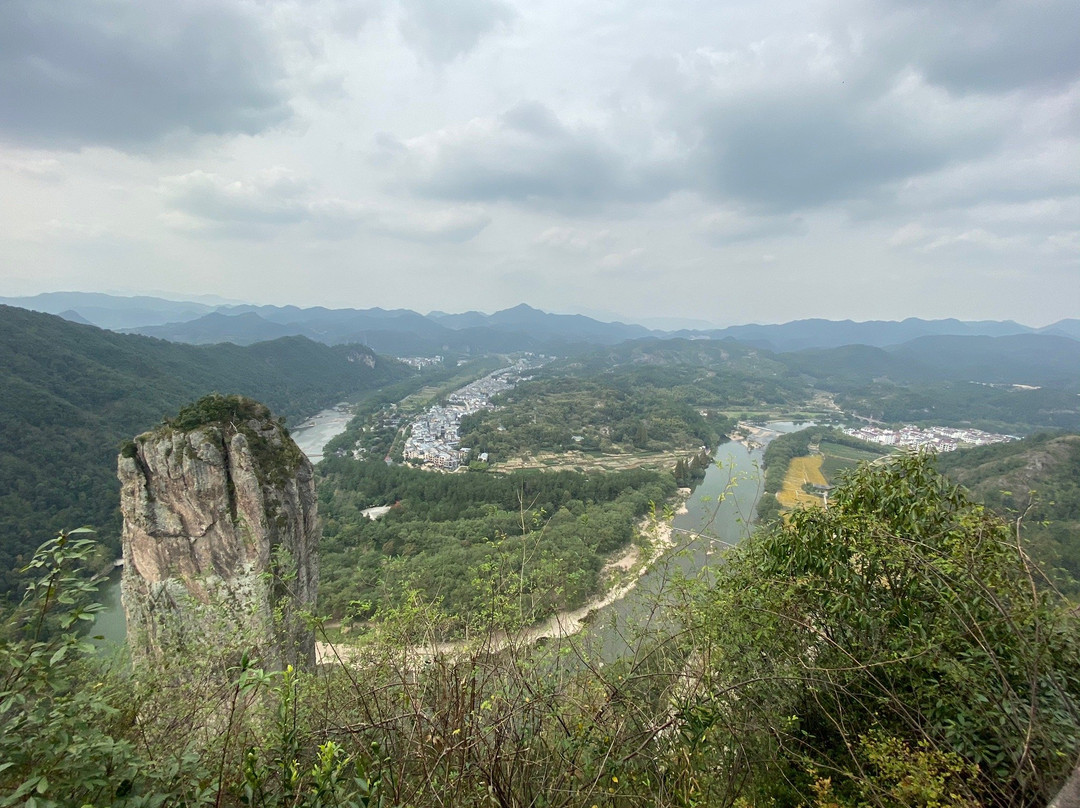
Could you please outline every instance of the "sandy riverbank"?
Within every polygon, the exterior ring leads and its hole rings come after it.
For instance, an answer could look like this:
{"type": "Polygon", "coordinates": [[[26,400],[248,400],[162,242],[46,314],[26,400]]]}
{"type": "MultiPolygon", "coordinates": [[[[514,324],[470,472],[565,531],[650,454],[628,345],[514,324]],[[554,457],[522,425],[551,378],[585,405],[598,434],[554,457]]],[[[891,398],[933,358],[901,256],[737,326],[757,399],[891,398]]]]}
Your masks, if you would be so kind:
{"type": "MultiPolygon", "coordinates": [[[[560,612],[539,623],[513,635],[500,632],[483,638],[483,649],[489,653],[497,653],[511,645],[530,645],[545,639],[562,639],[578,633],[586,624],[591,614],[623,598],[635,588],[643,576],[663,554],[676,546],[671,521],[644,517],[638,525],[638,531],[647,541],[644,548],[634,543],[604,565],[601,571],[602,579],[623,578],[623,580],[576,609],[560,612]]],[[[476,643],[469,640],[433,642],[411,647],[406,653],[406,659],[418,660],[443,655],[463,653],[476,643]]],[[[318,663],[342,661],[347,662],[355,658],[361,649],[351,645],[316,642],[316,657],[318,663]]],[[[685,513],[690,489],[679,489],[680,501],[676,513],[685,513]]]]}

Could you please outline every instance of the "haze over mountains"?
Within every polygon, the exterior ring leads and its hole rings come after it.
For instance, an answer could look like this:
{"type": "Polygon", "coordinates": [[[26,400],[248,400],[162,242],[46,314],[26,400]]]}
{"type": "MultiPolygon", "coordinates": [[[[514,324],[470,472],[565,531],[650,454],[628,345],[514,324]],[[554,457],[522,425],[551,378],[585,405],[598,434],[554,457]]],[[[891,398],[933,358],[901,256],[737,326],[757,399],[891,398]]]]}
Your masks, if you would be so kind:
{"type": "Polygon", "coordinates": [[[713,329],[666,331],[620,322],[605,322],[581,315],[550,314],[524,304],[490,314],[473,311],[455,314],[436,311],[425,315],[406,309],[335,309],[180,302],[151,297],[124,297],[94,293],[62,292],[19,298],[0,298],[1,303],[59,315],[69,320],[180,342],[203,344],[225,342],[246,345],[287,336],[304,336],[324,344],[363,343],[380,352],[402,355],[450,351],[468,353],[523,350],[554,351],[575,344],[606,345],[649,336],[721,339],[728,338],[777,352],[848,345],[892,346],[925,336],[972,336],[995,337],[1028,334],[1044,334],[1080,339],[1080,319],[1066,319],[1038,329],[1010,321],[962,321],[954,319],[853,322],[809,319],[780,324],[746,324],[713,329]]]}

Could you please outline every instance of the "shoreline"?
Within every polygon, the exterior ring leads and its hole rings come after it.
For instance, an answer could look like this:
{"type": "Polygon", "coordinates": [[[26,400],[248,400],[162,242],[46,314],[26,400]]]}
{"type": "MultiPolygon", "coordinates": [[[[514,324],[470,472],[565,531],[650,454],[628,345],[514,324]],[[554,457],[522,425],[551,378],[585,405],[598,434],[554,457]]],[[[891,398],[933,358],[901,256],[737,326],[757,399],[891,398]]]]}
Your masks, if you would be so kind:
{"type": "MultiPolygon", "coordinates": [[[[633,591],[644,576],[666,552],[675,547],[672,519],[663,519],[646,516],[639,521],[637,528],[640,535],[649,537],[646,558],[640,559],[643,547],[632,542],[619,556],[607,562],[601,570],[601,575],[619,571],[632,574],[630,578],[593,597],[576,609],[560,611],[540,622],[509,635],[502,630],[485,636],[478,647],[488,653],[498,653],[513,645],[530,646],[547,639],[564,639],[580,632],[585,626],[593,613],[620,600],[633,591]]],[[[405,658],[409,660],[461,653],[470,647],[471,639],[427,643],[413,646],[405,650],[405,658]]],[[[355,646],[316,641],[316,664],[323,664],[352,661],[362,649],[355,646]]],[[[674,515],[686,513],[691,489],[680,487],[674,515]]]]}

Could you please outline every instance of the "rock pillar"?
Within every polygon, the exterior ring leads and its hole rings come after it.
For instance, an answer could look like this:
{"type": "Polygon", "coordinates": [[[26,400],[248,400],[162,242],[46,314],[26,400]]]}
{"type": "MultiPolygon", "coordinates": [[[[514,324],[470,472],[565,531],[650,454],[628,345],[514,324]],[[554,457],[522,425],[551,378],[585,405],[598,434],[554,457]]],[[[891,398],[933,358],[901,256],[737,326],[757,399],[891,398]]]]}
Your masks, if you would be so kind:
{"type": "Polygon", "coordinates": [[[314,664],[314,632],[308,616],[314,612],[318,579],[319,523],[312,465],[264,406],[248,399],[213,395],[183,409],[176,418],[126,444],[118,461],[123,521],[123,599],[131,648],[135,658],[158,658],[173,651],[221,655],[227,664],[235,664],[245,653],[253,663],[271,669],[314,664]]]}

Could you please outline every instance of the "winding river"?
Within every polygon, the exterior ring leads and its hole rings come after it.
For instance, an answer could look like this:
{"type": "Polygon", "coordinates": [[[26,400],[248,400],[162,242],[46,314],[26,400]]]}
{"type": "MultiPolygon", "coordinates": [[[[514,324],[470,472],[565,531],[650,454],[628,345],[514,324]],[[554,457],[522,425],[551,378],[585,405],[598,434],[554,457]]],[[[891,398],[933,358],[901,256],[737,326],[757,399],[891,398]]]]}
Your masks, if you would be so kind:
{"type": "Polygon", "coordinates": [[[323,447],[333,438],[342,433],[353,416],[352,410],[343,405],[339,405],[335,408],[323,410],[290,430],[290,434],[297,445],[314,465],[323,459],[323,447]]]}
{"type": "MultiPolygon", "coordinates": [[[[596,649],[605,660],[621,656],[634,646],[636,636],[654,626],[662,612],[654,607],[676,583],[680,576],[691,577],[708,572],[721,547],[737,543],[747,535],[761,489],[762,475],[760,470],[763,447],[750,448],[738,442],[725,442],[715,451],[713,464],[672,522],[675,550],[664,554],[625,595],[604,604],[589,615],[582,640],[599,645],[596,649]]],[[[124,641],[125,626],[120,597],[119,574],[113,574],[101,588],[104,609],[97,618],[92,633],[104,635],[107,643],[118,644],[124,641]]],[[[294,438],[309,457],[321,450],[321,445],[343,429],[349,417],[335,409],[320,414],[328,417],[294,429],[294,438]],[[346,416],[334,433],[330,425],[333,413],[346,416]]],[[[807,425],[791,422],[773,422],[757,438],[766,442],[773,436],[802,428],[807,425]]],[[[579,626],[581,617],[567,613],[551,620],[554,625],[579,626]]]]}
{"type": "MultiPolygon", "coordinates": [[[[674,549],[668,552],[643,575],[638,584],[626,596],[592,613],[581,641],[594,645],[591,650],[606,660],[618,658],[634,648],[638,637],[658,627],[657,622],[663,620],[663,609],[656,609],[677,586],[681,577],[691,578],[703,574],[708,578],[710,567],[719,561],[719,550],[742,540],[750,531],[763,480],[761,465],[764,446],[749,448],[741,443],[730,441],[720,445],[714,453],[714,463],[672,522],[674,549]]],[[[784,421],[770,423],[768,430],[760,431],[758,439],[764,443],[777,435],[804,428],[807,424],[784,421]]]]}

